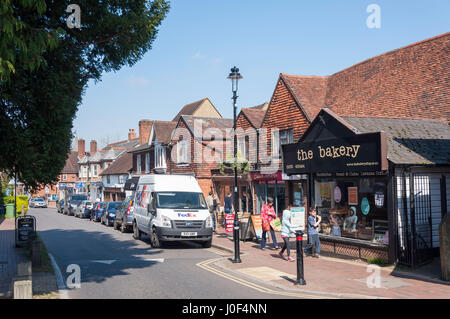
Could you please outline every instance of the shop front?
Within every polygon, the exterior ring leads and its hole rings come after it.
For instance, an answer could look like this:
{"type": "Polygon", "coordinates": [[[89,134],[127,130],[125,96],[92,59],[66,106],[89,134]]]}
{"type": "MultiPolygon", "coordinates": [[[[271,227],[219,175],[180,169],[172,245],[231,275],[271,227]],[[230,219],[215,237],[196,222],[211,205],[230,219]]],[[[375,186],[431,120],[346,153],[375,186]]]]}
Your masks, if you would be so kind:
{"type": "Polygon", "coordinates": [[[449,151],[450,132],[446,123],[422,120],[340,117],[329,110],[323,108],[297,144],[283,145],[284,172],[289,176],[297,174],[307,174],[307,201],[304,208],[315,207],[322,219],[319,230],[322,250],[364,259],[377,259],[385,262],[402,264],[414,268],[429,262],[439,255],[439,225],[443,217],[448,213],[450,188],[448,181],[450,174],[450,160],[449,151]]]}
{"type": "Polygon", "coordinates": [[[251,172],[250,175],[252,186],[254,190],[256,198],[255,207],[255,213],[259,214],[263,205],[267,203],[268,196],[269,197],[273,198],[274,202],[275,211],[279,217],[282,213],[286,206],[286,183],[283,179],[281,170],[275,173],[266,173],[257,171],[259,172],[251,172]]]}
{"type": "Polygon", "coordinates": [[[392,203],[387,200],[388,193],[386,189],[390,188],[388,165],[386,154],[386,136],[383,132],[364,134],[349,134],[345,129],[342,135],[336,134],[317,134],[319,126],[324,124],[314,122],[298,144],[291,144],[283,146],[284,165],[285,173],[289,176],[297,174],[307,174],[308,182],[300,185],[307,189],[306,202],[299,202],[300,192],[294,192],[292,203],[294,206],[315,207],[322,220],[319,229],[322,250],[342,255],[365,259],[380,259],[386,262],[389,260],[389,237],[390,230],[393,226],[389,213],[392,209],[392,203]]]}

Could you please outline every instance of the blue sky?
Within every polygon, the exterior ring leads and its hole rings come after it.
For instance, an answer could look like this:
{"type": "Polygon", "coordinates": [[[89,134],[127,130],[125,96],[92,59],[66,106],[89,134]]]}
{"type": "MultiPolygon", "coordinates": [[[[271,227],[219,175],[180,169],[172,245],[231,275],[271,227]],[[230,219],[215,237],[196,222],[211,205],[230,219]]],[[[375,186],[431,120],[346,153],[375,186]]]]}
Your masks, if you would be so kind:
{"type": "Polygon", "coordinates": [[[279,73],[310,75],[329,75],[376,55],[450,31],[450,1],[444,0],[410,1],[398,0],[368,0],[305,1],[299,0],[258,1],[252,0],[172,0],[169,14],[162,24],[152,49],[133,67],[124,67],[119,72],[104,74],[100,83],[90,82],[74,122],[74,134],[88,141],[95,138],[100,145],[107,140],[111,142],[127,138],[128,128],[134,128],[138,133],[138,123],[140,119],[171,120],[182,106],[208,96],[224,117],[232,117],[231,94],[231,83],[226,78],[231,67],[237,66],[244,77],[239,84],[238,107],[249,107],[269,101],[274,89],[279,73]],[[381,10],[381,29],[369,29],[365,22],[370,14],[365,11],[369,4],[378,4],[381,10]]]}

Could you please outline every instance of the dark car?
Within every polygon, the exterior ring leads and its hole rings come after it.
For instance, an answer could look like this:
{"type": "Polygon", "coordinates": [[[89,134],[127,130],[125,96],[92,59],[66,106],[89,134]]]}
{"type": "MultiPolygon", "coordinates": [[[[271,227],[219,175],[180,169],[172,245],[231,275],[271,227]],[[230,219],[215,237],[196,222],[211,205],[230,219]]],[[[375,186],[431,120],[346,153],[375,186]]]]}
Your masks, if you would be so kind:
{"type": "Polygon", "coordinates": [[[115,216],[117,211],[120,207],[122,203],[123,202],[109,202],[107,208],[103,210],[101,218],[101,223],[106,225],[107,226],[111,226],[113,223],[115,219],[115,216]]]}
{"type": "Polygon", "coordinates": [[[82,201],[87,200],[87,195],[83,194],[73,194],[70,198],[67,204],[64,209],[64,214],[71,215],[73,216],[75,213],[78,207],[78,205],[80,205],[82,201]]]}
{"type": "Polygon", "coordinates": [[[133,223],[133,199],[134,198],[130,197],[123,201],[119,209],[117,210],[113,225],[115,230],[118,230],[119,228],[122,233],[128,232],[132,227],[133,223]]]}
{"type": "Polygon", "coordinates": [[[57,206],[57,212],[59,213],[63,213],[64,207],[64,199],[60,199],[62,200],[58,201],[57,206]]]}
{"type": "Polygon", "coordinates": [[[101,220],[101,218],[104,210],[107,208],[108,204],[107,202],[96,202],[91,210],[91,215],[90,219],[96,222],[102,221],[101,220]]]}

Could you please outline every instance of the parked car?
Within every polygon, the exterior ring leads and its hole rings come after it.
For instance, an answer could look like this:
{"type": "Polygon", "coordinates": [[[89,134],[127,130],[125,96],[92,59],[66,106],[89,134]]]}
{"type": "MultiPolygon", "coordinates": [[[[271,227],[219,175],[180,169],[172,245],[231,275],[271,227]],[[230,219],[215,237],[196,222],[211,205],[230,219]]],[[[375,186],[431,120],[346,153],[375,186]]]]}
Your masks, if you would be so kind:
{"type": "Polygon", "coordinates": [[[104,210],[107,208],[108,204],[107,202],[99,202],[95,203],[93,208],[91,211],[91,220],[95,221],[96,222],[100,222],[104,210]]]}
{"type": "Polygon", "coordinates": [[[31,207],[35,207],[35,201],[38,199],[43,199],[40,197],[33,197],[35,198],[31,198],[29,201],[29,205],[27,206],[31,207]]]}
{"type": "Polygon", "coordinates": [[[213,231],[212,219],[198,182],[195,177],[183,175],[153,174],[140,176],[134,202],[133,221],[133,238],[140,239],[142,233],[150,235],[150,240],[152,247],[159,248],[166,241],[181,241],[179,240],[196,241],[201,243],[203,247],[207,248],[211,247],[213,231]]]}
{"type": "Polygon", "coordinates": [[[64,199],[62,199],[58,201],[57,206],[57,212],[59,213],[63,213],[64,207],[64,199]]]}
{"type": "Polygon", "coordinates": [[[31,206],[36,208],[40,207],[43,208],[47,208],[47,204],[45,200],[42,198],[36,198],[33,202],[33,206],[31,206]]]}
{"type": "Polygon", "coordinates": [[[64,209],[64,214],[70,215],[74,215],[76,210],[78,206],[83,200],[87,200],[87,195],[83,194],[72,194],[67,204],[67,208],[64,209]]]}
{"type": "Polygon", "coordinates": [[[123,202],[108,202],[107,208],[103,210],[101,219],[101,223],[106,225],[107,226],[111,226],[113,223],[114,222],[116,213],[122,203],[123,202]]]}
{"type": "Polygon", "coordinates": [[[75,210],[75,217],[84,218],[88,218],[90,215],[90,210],[92,209],[93,205],[93,204],[91,201],[85,200],[78,205],[76,212],[75,210]]]}
{"type": "Polygon", "coordinates": [[[133,222],[133,209],[134,211],[133,203],[133,199],[134,198],[130,197],[123,201],[119,209],[117,210],[113,225],[115,230],[118,230],[120,226],[120,231],[123,233],[127,232],[132,228],[133,222]]]}

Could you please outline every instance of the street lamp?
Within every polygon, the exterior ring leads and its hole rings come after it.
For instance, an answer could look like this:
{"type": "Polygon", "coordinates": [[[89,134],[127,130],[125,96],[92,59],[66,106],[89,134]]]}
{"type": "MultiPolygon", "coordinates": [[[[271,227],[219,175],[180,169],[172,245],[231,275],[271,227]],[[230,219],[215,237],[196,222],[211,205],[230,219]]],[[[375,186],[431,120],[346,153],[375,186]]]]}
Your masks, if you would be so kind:
{"type": "Polygon", "coordinates": [[[239,240],[239,231],[238,208],[238,186],[236,158],[237,156],[237,147],[236,124],[236,112],[237,108],[236,105],[237,97],[238,81],[243,78],[239,72],[239,68],[235,66],[231,68],[231,72],[227,78],[232,81],[233,103],[233,114],[234,144],[234,159],[235,163],[234,168],[234,208],[235,212],[234,219],[233,236],[235,248],[235,255],[232,261],[234,263],[241,263],[240,255],[239,240]]]}

